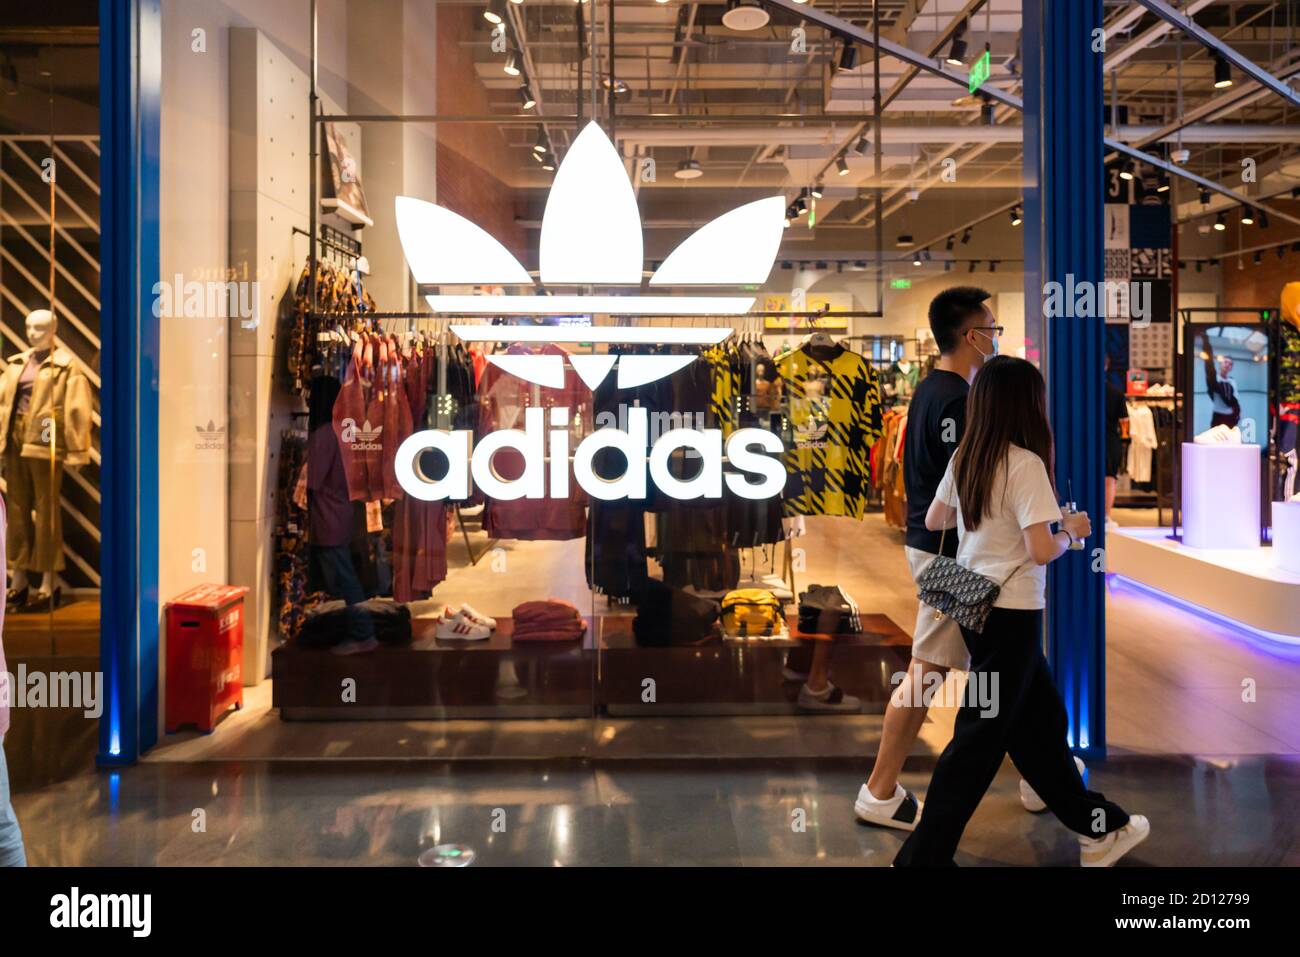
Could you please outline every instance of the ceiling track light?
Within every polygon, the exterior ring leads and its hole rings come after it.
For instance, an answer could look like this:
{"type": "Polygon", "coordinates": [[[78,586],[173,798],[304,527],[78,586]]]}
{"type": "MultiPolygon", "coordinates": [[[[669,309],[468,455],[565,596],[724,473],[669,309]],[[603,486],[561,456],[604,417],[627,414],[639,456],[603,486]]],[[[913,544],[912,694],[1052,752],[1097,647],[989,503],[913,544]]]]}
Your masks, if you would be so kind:
{"type": "Polygon", "coordinates": [[[923,259],[928,262],[928,261],[932,261],[932,255],[928,246],[922,252],[923,259]]]}
{"type": "Polygon", "coordinates": [[[1122,164],[1119,173],[1120,178],[1126,181],[1132,181],[1135,177],[1137,169],[1137,165],[1135,161],[1129,161],[1122,164]]]}
{"type": "Polygon", "coordinates": [[[964,66],[967,49],[967,43],[965,36],[968,24],[965,19],[954,34],[946,60],[949,65],[956,67],[964,66]]]}
{"type": "Polygon", "coordinates": [[[969,243],[971,239],[972,235],[972,231],[971,227],[967,227],[962,237],[961,242],[964,245],[969,243]]]}
{"type": "Polygon", "coordinates": [[[952,252],[954,248],[956,240],[955,234],[948,236],[946,241],[945,248],[947,252],[952,252]]]}
{"type": "Polygon", "coordinates": [[[488,22],[494,25],[499,25],[505,20],[505,0],[490,0],[482,13],[483,18],[488,22]]]}
{"type": "Polygon", "coordinates": [[[1226,215],[1221,211],[1216,217],[1213,227],[1216,231],[1225,231],[1227,227],[1226,222],[1226,215]]]}
{"type": "Polygon", "coordinates": [[[836,166],[838,175],[843,176],[849,174],[849,167],[845,157],[841,154],[836,160],[836,166]]]}
{"type": "Polygon", "coordinates": [[[1258,210],[1257,220],[1258,226],[1262,229],[1269,229],[1269,221],[1267,212],[1262,209],[1258,210]]]}
{"type": "Polygon", "coordinates": [[[556,167],[555,155],[549,151],[542,156],[540,161],[542,169],[546,171],[554,171],[556,167]]]}
{"type": "Polygon", "coordinates": [[[865,155],[870,145],[866,135],[860,135],[854,147],[855,152],[859,155],[865,155]]]}
{"type": "Polygon", "coordinates": [[[857,64],[857,53],[856,46],[851,43],[846,41],[841,52],[838,65],[840,70],[845,71],[854,69],[857,64]]]}
{"type": "Polygon", "coordinates": [[[975,272],[977,267],[978,261],[972,260],[969,264],[968,272],[971,273],[975,272]]]}
{"type": "Polygon", "coordinates": [[[514,76],[520,76],[522,72],[520,65],[520,57],[518,52],[512,49],[508,55],[502,69],[507,75],[514,76]]]}
{"type": "Polygon", "coordinates": [[[538,123],[537,128],[537,137],[532,150],[540,155],[549,152],[550,146],[548,137],[544,126],[538,123]]]}
{"type": "Polygon", "coordinates": [[[819,199],[823,198],[824,192],[823,184],[819,183],[813,186],[810,191],[812,197],[819,199]]]}
{"type": "Polygon", "coordinates": [[[991,102],[985,102],[981,109],[981,115],[986,126],[996,126],[996,117],[994,112],[994,108],[991,102]]]}
{"type": "Polygon", "coordinates": [[[951,259],[949,259],[944,261],[944,272],[950,272],[953,264],[951,259]]]}
{"type": "Polygon", "coordinates": [[[1211,200],[1211,193],[1209,189],[1202,187],[1200,191],[1199,197],[1201,205],[1208,206],[1211,200]]]}
{"type": "Polygon", "coordinates": [[[1010,213],[1010,219],[1012,227],[1019,227],[1023,222],[1023,215],[1020,206],[1014,206],[1010,213]]]}
{"type": "Polygon", "coordinates": [[[1233,85],[1230,66],[1227,60],[1220,55],[1215,57],[1214,66],[1214,89],[1221,89],[1227,88],[1233,85]]]}
{"type": "Polygon", "coordinates": [[[914,267],[922,267],[922,257],[918,254],[913,257],[912,263],[914,267]]]}
{"type": "Polygon", "coordinates": [[[533,109],[536,105],[536,100],[528,84],[522,84],[519,89],[519,96],[522,109],[526,111],[533,109]]]}
{"type": "Polygon", "coordinates": [[[989,269],[990,273],[994,273],[997,271],[998,261],[990,261],[989,269]]]}
{"type": "Polygon", "coordinates": [[[1255,216],[1253,210],[1248,206],[1243,208],[1240,218],[1241,225],[1253,225],[1255,222],[1255,216]]]}
{"type": "Polygon", "coordinates": [[[1158,193],[1164,193],[1170,191],[1171,187],[1171,182],[1168,175],[1162,175],[1159,181],[1156,191],[1158,193]]]}
{"type": "Polygon", "coordinates": [[[1257,251],[1254,253],[1253,260],[1254,264],[1258,265],[1262,263],[1262,251],[1257,251]]]}

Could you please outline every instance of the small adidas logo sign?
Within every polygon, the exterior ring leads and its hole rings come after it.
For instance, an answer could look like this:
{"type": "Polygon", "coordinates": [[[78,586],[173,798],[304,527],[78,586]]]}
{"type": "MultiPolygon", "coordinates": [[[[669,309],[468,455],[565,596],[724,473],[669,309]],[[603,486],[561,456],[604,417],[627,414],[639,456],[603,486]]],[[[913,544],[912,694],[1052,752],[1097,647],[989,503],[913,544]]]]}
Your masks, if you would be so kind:
{"type": "Polygon", "coordinates": [[[343,419],[341,439],[343,443],[348,444],[353,451],[382,451],[380,437],[383,431],[383,426],[372,426],[368,419],[359,427],[352,418],[343,419]]]}
{"type": "Polygon", "coordinates": [[[223,450],[225,446],[225,427],[217,427],[211,419],[205,427],[201,425],[196,426],[196,431],[199,437],[195,445],[196,450],[223,450]]]}

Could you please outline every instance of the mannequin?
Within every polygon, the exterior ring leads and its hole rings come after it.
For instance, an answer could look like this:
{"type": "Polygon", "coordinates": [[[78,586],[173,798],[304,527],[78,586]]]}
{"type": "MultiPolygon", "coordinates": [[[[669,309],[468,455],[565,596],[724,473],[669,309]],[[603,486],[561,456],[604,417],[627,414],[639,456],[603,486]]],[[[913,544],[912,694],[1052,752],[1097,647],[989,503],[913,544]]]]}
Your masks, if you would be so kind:
{"type": "Polygon", "coordinates": [[[30,348],[7,359],[0,380],[0,454],[8,489],[8,557],[13,569],[7,604],[15,611],[47,611],[57,606],[60,596],[56,575],[64,566],[62,526],[61,490],[63,467],[77,467],[89,461],[92,400],[90,386],[72,354],[57,344],[57,318],[50,310],[39,309],[26,316],[26,337],[30,348]],[[30,595],[30,581],[39,575],[40,585],[36,595],[30,595]]]}

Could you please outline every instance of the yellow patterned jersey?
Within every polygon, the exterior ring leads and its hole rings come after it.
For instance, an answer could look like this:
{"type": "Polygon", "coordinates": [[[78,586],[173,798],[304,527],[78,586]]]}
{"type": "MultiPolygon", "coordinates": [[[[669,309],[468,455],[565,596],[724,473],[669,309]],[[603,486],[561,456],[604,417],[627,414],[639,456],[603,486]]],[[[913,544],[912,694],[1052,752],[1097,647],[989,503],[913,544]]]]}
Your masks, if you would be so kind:
{"type": "Polygon", "coordinates": [[[882,404],[879,377],[866,358],[845,348],[829,361],[821,361],[800,348],[777,360],[777,368],[784,385],[789,431],[794,436],[783,457],[788,473],[783,505],[786,514],[863,517],[870,487],[870,449],[882,433],[882,404]]]}

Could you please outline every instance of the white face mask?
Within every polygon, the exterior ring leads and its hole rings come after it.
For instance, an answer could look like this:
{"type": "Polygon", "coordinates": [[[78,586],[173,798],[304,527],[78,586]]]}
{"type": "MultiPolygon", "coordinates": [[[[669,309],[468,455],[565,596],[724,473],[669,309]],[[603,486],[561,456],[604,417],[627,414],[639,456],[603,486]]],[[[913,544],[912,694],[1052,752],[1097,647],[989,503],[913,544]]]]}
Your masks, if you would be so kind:
{"type": "Polygon", "coordinates": [[[986,353],[976,345],[972,343],[973,348],[981,355],[982,359],[987,360],[999,354],[999,341],[996,334],[990,334],[987,330],[979,329],[974,330],[977,337],[982,337],[988,339],[991,343],[991,351],[986,353]]]}

